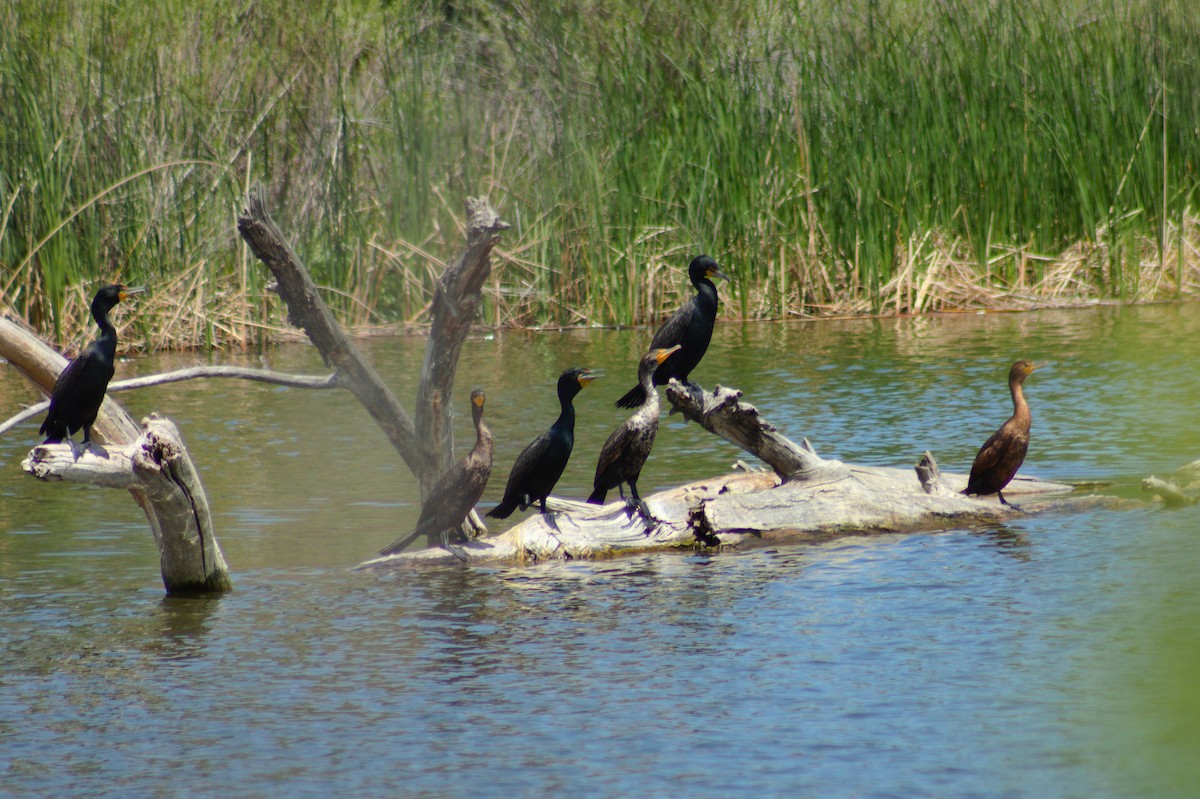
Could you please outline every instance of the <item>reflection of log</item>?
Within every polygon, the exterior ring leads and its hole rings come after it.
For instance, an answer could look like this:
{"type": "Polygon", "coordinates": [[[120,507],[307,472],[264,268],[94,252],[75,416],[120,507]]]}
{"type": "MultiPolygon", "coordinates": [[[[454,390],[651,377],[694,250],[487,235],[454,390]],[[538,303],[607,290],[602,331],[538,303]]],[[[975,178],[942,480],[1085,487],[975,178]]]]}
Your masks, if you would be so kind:
{"type": "MultiPolygon", "coordinates": [[[[109,459],[86,453],[75,462],[68,444],[36,446],[22,466],[40,479],[91,483],[128,490],[146,515],[158,545],[163,582],[170,594],[225,591],[231,587],[228,571],[214,533],[204,492],[174,426],[166,419],[154,419],[142,430],[112,398],[105,399],[93,431],[108,445],[109,459]]],[[[0,354],[47,394],[67,361],[29,331],[7,319],[0,319],[0,354]]]]}
{"type": "MultiPolygon", "coordinates": [[[[502,534],[469,543],[463,549],[468,558],[532,560],[605,556],[654,549],[741,544],[751,540],[810,541],[848,534],[925,529],[962,524],[974,520],[995,520],[1056,504],[1036,500],[1037,495],[1070,491],[1070,486],[1018,477],[1005,492],[1028,497],[1021,511],[1000,504],[995,497],[971,498],[955,493],[966,485],[966,475],[940,473],[928,452],[916,470],[854,466],[820,458],[811,446],[795,444],[762,419],[751,405],[739,401],[740,393],[722,387],[711,393],[686,388],[672,380],[667,396],[684,415],[768,461],[774,470],[730,475],[693,483],[646,498],[656,523],[648,525],[637,515],[631,521],[622,502],[600,507],[551,499],[551,508],[562,511],[552,519],[534,514],[502,534]]],[[[374,559],[361,566],[373,568],[405,563],[450,559],[455,556],[439,549],[374,559]]]]}

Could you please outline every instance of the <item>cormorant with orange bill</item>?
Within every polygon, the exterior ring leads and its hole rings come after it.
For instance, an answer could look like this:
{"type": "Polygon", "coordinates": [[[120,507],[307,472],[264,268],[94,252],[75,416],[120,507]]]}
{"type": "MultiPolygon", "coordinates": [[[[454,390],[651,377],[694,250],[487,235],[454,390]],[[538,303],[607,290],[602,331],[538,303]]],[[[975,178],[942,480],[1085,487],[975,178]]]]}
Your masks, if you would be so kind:
{"type": "Polygon", "coordinates": [[[677,344],[669,348],[653,350],[644,355],[639,362],[639,386],[645,391],[646,400],[628,419],[609,436],[600,453],[594,480],[594,490],[588,499],[588,503],[603,504],[608,490],[616,486],[625,500],[622,483],[628,484],[632,500],[626,500],[629,515],[635,507],[647,521],[652,518],[645,503],[639,496],[636,483],[652,448],[659,424],[659,398],[652,381],[656,369],[661,369],[660,365],[679,354],[681,346],[677,344]]]}
{"type": "Polygon", "coordinates": [[[564,472],[573,448],[575,417],[573,398],[590,382],[603,376],[602,372],[574,366],[564,371],[557,381],[557,392],[561,408],[560,415],[547,431],[536,437],[518,456],[510,472],[502,501],[486,515],[500,520],[507,518],[518,508],[523,511],[536,503],[540,504],[540,513],[547,514],[546,499],[564,472]]]}
{"type": "Polygon", "coordinates": [[[493,457],[493,440],[489,429],[483,421],[485,394],[480,389],[471,393],[472,413],[477,436],[475,444],[467,456],[452,465],[436,483],[425,500],[415,529],[380,551],[380,555],[390,555],[402,551],[420,536],[441,535],[442,545],[451,550],[451,537],[459,539],[458,530],[482,495],[490,475],[493,457]]]}
{"type": "Polygon", "coordinates": [[[968,495],[985,495],[996,493],[1001,504],[1012,505],[1002,496],[1002,489],[1008,485],[1024,461],[1027,452],[1031,427],[1031,413],[1023,393],[1023,382],[1038,366],[1026,360],[1018,360],[1010,368],[1008,382],[1014,408],[1013,414],[982,446],[974,459],[967,486],[961,493],[968,495]]]}
{"type": "MultiPolygon", "coordinates": [[[[718,297],[715,285],[708,279],[713,276],[728,280],[727,276],[720,271],[715,260],[705,254],[691,260],[688,271],[690,280],[697,290],[697,294],[680,308],[658,328],[649,347],[650,351],[680,345],[680,350],[654,372],[653,386],[668,385],[670,378],[676,378],[687,385],[689,375],[702,359],[710,343],[718,307],[718,297]]],[[[616,401],[617,407],[636,408],[644,402],[648,395],[640,383],[616,401]]]]}
{"type": "Polygon", "coordinates": [[[101,332],[100,336],[92,342],[60,372],[52,391],[48,413],[39,431],[47,436],[45,443],[60,443],[65,437],[77,459],[79,454],[70,436],[81,428],[84,432],[82,447],[85,452],[92,445],[91,432],[110,381],[115,371],[114,363],[117,345],[117,332],[109,318],[109,312],[120,302],[135,294],[143,292],[145,288],[128,288],[118,283],[102,286],[91,302],[91,313],[101,332]]]}

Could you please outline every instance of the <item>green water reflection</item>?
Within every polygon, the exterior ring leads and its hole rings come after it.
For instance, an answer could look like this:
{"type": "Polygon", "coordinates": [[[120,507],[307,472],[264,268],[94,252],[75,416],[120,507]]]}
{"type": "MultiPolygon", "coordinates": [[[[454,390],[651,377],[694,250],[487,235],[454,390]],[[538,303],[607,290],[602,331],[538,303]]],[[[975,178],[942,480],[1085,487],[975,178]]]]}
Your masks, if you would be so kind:
{"type": "MultiPolygon", "coordinates": [[[[244,765],[245,796],[289,785],[293,795],[317,794],[373,767],[365,760],[384,729],[426,760],[406,773],[430,795],[465,785],[481,796],[507,784],[511,794],[580,793],[576,775],[600,768],[600,795],[669,792],[681,774],[665,758],[621,783],[602,743],[631,745],[613,729],[655,727],[646,709],[683,726],[689,714],[760,745],[741,755],[742,784],[693,761],[693,796],[744,789],[829,795],[907,795],[892,784],[942,795],[1190,795],[1196,774],[1200,591],[1194,578],[1200,514],[1147,509],[1025,519],[989,528],[715,557],[658,556],[630,563],[452,570],[410,575],[358,575],[347,570],[416,522],[416,482],[350,396],[211,380],[122,395],[135,416],[157,409],[177,421],[202,475],[237,589],[226,599],[201,601],[163,600],[153,543],[138,509],[120,492],[38,483],[20,473],[19,461],[36,439],[36,421],[0,440],[0,785],[13,795],[72,794],[70,777],[111,768],[91,757],[88,741],[109,747],[112,765],[188,779],[140,738],[213,701],[194,681],[199,669],[216,683],[236,683],[245,735],[207,737],[191,754],[195,763],[288,760],[278,771],[244,765]],[[446,727],[461,745],[492,746],[479,731],[548,746],[567,724],[596,733],[555,754],[563,771],[452,772],[461,759],[388,727],[403,716],[409,730],[446,727]],[[611,705],[613,730],[589,727],[589,706],[535,692],[518,675],[531,667],[611,705]],[[455,670],[463,690],[494,703],[467,713],[437,677],[455,670]],[[684,690],[662,676],[681,668],[720,688],[720,698],[684,690]],[[292,762],[287,753],[311,740],[341,765],[292,762]],[[658,686],[639,708],[605,681],[617,673],[622,683],[658,686]],[[469,687],[484,672],[509,687],[469,687]],[[56,757],[63,761],[61,783],[45,774],[56,757]]],[[[1010,412],[1004,377],[1018,356],[1045,363],[1026,385],[1035,423],[1026,472],[1053,479],[1102,481],[1111,492],[1137,499],[1139,481],[1200,457],[1197,411],[1200,305],[1166,305],[1027,313],[720,326],[695,380],[735,386],[787,435],[808,437],[823,455],[853,462],[906,466],[930,448],[944,469],[965,470],[979,444],[1010,412]]],[[[483,506],[497,502],[512,458],[557,415],[554,380],[567,365],[603,368],[610,374],[579,395],[576,449],[558,493],[586,497],[599,446],[624,415],[611,404],[627,388],[649,332],[596,330],[558,333],[503,332],[467,341],[457,384],[457,436],[470,446],[469,389],[485,388],[498,461],[483,506]]],[[[726,470],[742,453],[674,417],[666,420],[641,482],[644,493],[726,470]]],[[[362,345],[404,403],[410,403],[425,344],[419,337],[367,340],[362,345]]],[[[258,364],[259,357],[166,354],[121,363],[121,377],[203,362],[258,364]]],[[[322,372],[321,360],[309,347],[288,345],[265,354],[277,370],[322,372]]],[[[1,413],[35,397],[11,369],[0,366],[1,413]]]]}

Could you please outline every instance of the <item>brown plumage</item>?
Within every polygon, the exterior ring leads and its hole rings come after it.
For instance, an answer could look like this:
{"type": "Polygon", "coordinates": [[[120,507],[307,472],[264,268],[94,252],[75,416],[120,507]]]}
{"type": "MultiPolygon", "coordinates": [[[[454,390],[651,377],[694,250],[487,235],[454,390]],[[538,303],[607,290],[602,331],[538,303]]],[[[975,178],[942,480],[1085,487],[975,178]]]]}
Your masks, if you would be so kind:
{"type": "Polygon", "coordinates": [[[1031,427],[1031,413],[1023,393],[1023,382],[1038,367],[1027,360],[1019,360],[1010,367],[1008,382],[1014,408],[1013,414],[982,446],[974,459],[967,486],[961,493],[981,495],[997,494],[1001,503],[1010,504],[1003,498],[1002,489],[1008,485],[1024,461],[1027,452],[1031,427]]]}
{"type": "Polygon", "coordinates": [[[444,546],[448,545],[452,534],[457,536],[457,531],[482,495],[490,475],[493,458],[493,440],[489,429],[483,421],[484,391],[476,390],[471,393],[472,413],[478,439],[466,457],[452,465],[435,484],[422,506],[422,510],[415,529],[382,550],[381,555],[393,554],[403,550],[421,535],[432,536],[440,534],[444,546]]]}
{"type": "Polygon", "coordinates": [[[628,510],[631,515],[634,507],[646,518],[650,518],[649,510],[638,494],[636,482],[652,448],[659,424],[659,398],[653,383],[655,371],[667,358],[680,349],[680,344],[670,348],[651,350],[640,359],[638,374],[640,387],[645,390],[646,400],[628,419],[609,436],[600,453],[594,480],[594,490],[588,499],[588,503],[603,504],[608,490],[616,486],[624,499],[623,483],[629,485],[632,500],[628,510]]]}

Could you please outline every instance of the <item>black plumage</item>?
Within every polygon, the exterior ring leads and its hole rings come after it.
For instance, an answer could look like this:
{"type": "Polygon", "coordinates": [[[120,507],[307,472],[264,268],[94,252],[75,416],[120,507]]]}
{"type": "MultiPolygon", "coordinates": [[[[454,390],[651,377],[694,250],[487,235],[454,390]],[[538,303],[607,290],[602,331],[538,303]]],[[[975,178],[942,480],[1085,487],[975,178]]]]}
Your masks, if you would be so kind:
{"type": "Polygon", "coordinates": [[[645,518],[650,519],[649,511],[637,492],[637,481],[652,448],[659,424],[659,398],[652,381],[653,374],[667,359],[678,356],[681,347],[677,344],[669,348],[652,350],[642,357],[639,363],[639,385],[646,393],[646,399],[633,415],[611,434],[601,450],[594,479],[594,490],[587,501],[594,504],[603,504],[608,490],[616,486],[625,500],[622,484],[628,484],[632,499],[630,514],[635,506],[645,518]]]}
{"type": "Polygon", "coordinates": [[[590,381],[602,377],[602,373],[578,367],[563,371],[557,382],[557,391],[561,408],[560,415],[547,431],[536,437],[518,456],[510,472],[502,501],[486,515],[500,520],[507,518],[518,508],[523,511],[536,503],[540,505],[541,514],[547,513],[546,500],[564,471],[573,449],[575,417],[573,399],[590,381]]]}
{"type": "Polygon", "coordinates": [[[380,551],[383,556],[402,551],[420,536],[441,535],[442,545],[447,546],[482,495],[491,472],[493,457],[493,440],[489,429],[483,421],[485,394],[480,389],[471,393],[472,413],[477,436],[474,446],[467,456],[453,464],[441,477],[433,487],[425,500],[415,529],[380,551]]]}
{"type": "Polygon", "coordinates": [[[973,462],[967,486],[961,493],[968,495],[982,495],[997,494],[1001,503],[1009,504],[1002,495],[1002,489],[1008,485],[1022,464],[1027,454],[1031,427],[1031,413],[1023,392],[1023,382],[1038,367],[1027,360],[1019,360],[1010,367],[1008,382],[1014,408],[1013,415],[982,445],[973,462]]]}
{"type": "Polygon", "coordinates": [[[117,332],[109,318],[109,312],[120,302],[145,289],[139,288],[131,289],[119,284],[104,285],[95,295],[91,304],[91,314],[102,333],[64,368],[57,379],[51,394],[49,410],[39,432],[47,436],[45,443],[58,443],[65,439],[75,448],[70,436],[82,428],[84,432],[82,445],[85,450],[92,444],[91,433],[109,383],[115,372],[114,364],[117,345],[117,332]]]}
{"type": "MultiPolygon", "coordinates": [[[[681,349],[653,373],[653,386],[667,385],[672,377],[688,384],[688,377],[702,359],[710,343],[718,307],[718,297],[715,285],[708,279],[714,276],[728,280],[711,257],[700,254],[689,265],[689,278],[698,293],[681,307],[658,328],[649,347],[650,352],[679,345],[681,349]]],[[[640,406],[648,395],[640,383],[616,401],[617,407],[632,408],[640,406]]]]}

